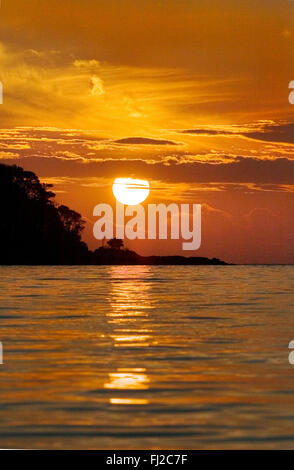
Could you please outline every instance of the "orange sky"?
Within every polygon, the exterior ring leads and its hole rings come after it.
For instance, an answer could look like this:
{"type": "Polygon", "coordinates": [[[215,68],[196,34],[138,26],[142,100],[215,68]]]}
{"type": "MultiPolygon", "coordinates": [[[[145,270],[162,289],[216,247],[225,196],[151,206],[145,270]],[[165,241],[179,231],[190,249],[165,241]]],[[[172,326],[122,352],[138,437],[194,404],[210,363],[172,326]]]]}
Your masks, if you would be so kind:
{"type": "Polygon", "coordinates": [[[181,252],[181,242],[128,242],[128,246],[146,254],[155,253],[215,256],[232,262],[251,263],[294,263],[294,107],[288,103],[288,84],[294,77],[294,2],[290,0],[57,0],[31,0],[25,3],[19,0],[3,0],[1,8],[0,77],[4,87],[4,104],[0,106],[0,161],[35,171],[44,181],[53,183],[58,200],[79,211],[88,221],[85,238],[92,249],[99,244],[92,236],[92,208],[100,202],[114,203],[111,188],[112,181],[119,176],[143,177],[151,182],[151,194],[147,202],[203,203],[203,239],[201,249],[195,253],[181,252]]]}

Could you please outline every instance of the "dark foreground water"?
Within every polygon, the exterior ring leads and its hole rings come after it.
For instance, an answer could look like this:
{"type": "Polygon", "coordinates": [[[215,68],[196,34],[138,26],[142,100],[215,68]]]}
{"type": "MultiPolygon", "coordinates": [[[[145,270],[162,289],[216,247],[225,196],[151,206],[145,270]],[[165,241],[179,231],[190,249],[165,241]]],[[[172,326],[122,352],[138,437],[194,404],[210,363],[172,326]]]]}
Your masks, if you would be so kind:
{"type": "Polygon", "coordinates": [[[4,350],[4,364],[0,366],[0,448],[61,448],[124,449],[147,448],[200,449],[223,448],[294,448],[294,367],[288,363],[288,344],[294,337],[294,267],[208,267],[155,267],[147,266],[125,267],[0,267],[0,337],[4,350]]]}

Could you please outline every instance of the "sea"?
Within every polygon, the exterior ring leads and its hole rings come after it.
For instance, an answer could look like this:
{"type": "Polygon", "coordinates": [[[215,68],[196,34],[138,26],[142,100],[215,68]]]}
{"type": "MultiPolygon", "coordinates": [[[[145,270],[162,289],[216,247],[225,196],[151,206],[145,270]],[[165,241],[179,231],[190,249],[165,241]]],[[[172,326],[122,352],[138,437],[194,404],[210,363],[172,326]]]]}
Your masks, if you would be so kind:
{"type": "Polygon", "coordinates": [[[0,337],[4,362],[0,366],[0,448],[49,449],[294,449],[294,367],[289,359],[289,344],[294,338],[294,266],[37,266],[33,267],[3,266],[0,270],[0,337]]]}

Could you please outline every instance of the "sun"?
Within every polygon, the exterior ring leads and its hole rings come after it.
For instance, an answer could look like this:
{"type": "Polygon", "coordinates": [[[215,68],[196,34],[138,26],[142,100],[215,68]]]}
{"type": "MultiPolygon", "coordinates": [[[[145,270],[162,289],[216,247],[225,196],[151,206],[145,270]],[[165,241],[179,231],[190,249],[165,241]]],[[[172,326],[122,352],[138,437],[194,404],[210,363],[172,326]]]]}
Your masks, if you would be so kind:
{"type": "Polygon", "coordinates": [[[149,186],[149,182],[145,180],[129,178],[116,178],[113,184],[112,190],[115,197],[120,203],[127,205],[135,205],[139,204],[145,200],[148,196],[150,191],[149,186]]]}

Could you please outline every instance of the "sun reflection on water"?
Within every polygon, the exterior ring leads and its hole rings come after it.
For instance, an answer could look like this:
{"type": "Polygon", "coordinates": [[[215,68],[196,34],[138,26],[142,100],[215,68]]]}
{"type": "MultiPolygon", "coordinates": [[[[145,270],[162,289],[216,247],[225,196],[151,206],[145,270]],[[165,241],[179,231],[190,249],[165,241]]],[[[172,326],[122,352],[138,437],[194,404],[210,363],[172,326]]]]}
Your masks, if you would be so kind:
{"type": "MultiPolygon", "coordinates": [[[[107,315],[107,321],[111,329],[109,336],[112,339],[114,348],[118,348],[122,349],[121,355],[114,361],[119,365],[125,365],[126,361],[124,350],[126,354],[130,348],[144,348],[149,347],[152,343],[153,338],[150,326],[149,312],[152,307],[149,293],[150,287],[148,280],[150,274],[150,267],[146,266],[138,266],[130,271],[128,267],[124,266],[112,266],[110,269],[110,279],[111,289],[109,299],[110,311],[107,315]]],[[[130,391],[130,395],[121,397],[111,397],[108,402],[113,405],[145,405],[150,402],[145,397],[131,396],[131,391],[141,391],[148,390],[150,381],[146,369],[140,365],[140,356],[138,356],[138,364],[134,367],[117,367],[115,372],[109,372],[108,376],[108,380],[104,385],[105,389],[116,391],[130,391]]]]}

